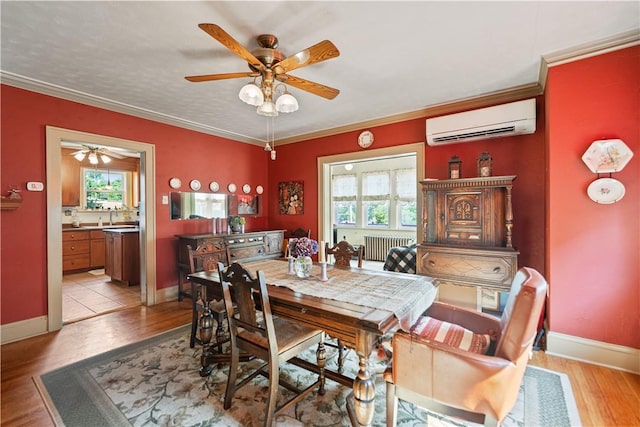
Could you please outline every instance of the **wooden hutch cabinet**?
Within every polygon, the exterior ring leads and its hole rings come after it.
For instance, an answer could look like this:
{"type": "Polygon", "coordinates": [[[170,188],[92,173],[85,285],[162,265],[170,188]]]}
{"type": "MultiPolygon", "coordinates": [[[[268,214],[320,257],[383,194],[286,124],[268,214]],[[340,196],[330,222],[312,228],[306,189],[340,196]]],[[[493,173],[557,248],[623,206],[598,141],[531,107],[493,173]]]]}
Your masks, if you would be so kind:
{"type": "Polygon", "coordinates": [[[187,281],[186,277],[190,270],[187,245],[191,246],[194,250],[202,244],[210,242],[217,245],[222,244],[228,248],[230,258],[229,263],[281,257],[283,253],[284,230],[271,230],[267,231],[227,234],[178,235],[177,261],[178,265],[178,287],[179,299],[190,294],[185,284],[187,281]]]}
{"type": "Polygon", "coordinates": [[[512,241],[513,216],[512,211],[512,186],[516,176],[499,176],[478,178],[443,180],[428,180],[420,182],[423,194],[423,235],[417,249],[418,255],[418,273],[434,277],[441,283],[456,285],[477,286],[499,290],[510,290],[511,281],[517,270],[517,257],[519,252],[513,248],[512,241]]]}

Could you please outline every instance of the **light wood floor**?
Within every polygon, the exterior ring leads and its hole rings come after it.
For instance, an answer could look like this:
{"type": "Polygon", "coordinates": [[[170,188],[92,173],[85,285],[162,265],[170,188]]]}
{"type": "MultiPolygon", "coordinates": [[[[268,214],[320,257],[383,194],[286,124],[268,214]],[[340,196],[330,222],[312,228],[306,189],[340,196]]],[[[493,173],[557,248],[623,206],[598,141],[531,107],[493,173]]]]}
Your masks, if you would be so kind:
{"type": "MultiPolygon", "coordinates": [[[[179,302],[169,302],[150,307],[136,307],[110,313],[64,326],[61,331],[3,345],[1,349],[1,424],[8,426],[49,426],[53,424],[34,384],[32,377],[123,345],[129,344],[190,322],[190,300],[179,302]]],[[[547,355],[536,351],[530,364],[569,374],[583,426],[640,426],[640,376],[547,355]]]]}

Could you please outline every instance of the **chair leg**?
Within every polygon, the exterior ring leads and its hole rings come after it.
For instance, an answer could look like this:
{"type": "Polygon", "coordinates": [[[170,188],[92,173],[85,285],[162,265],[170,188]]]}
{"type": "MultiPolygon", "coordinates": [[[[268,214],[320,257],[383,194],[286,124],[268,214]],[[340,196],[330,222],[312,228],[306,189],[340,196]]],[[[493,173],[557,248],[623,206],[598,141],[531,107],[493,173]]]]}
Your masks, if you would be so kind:
{"type": "Polygon", "coordinates": [[[191,286],[192,298],[192,320],[190,340],[190,348],[194,348],[195,344],[196,336],[198,325],[199,318],[197,308],[197,303],[200,298],[199,291],[196,298],[196,287],[193,282],[191,286]]]}
{"type": "Polygon", "coordinates": [[[386,418],[386,427],[395,427],[397,423],[397,419],[398,399],[395,393],[395,385],[391,383],[387,382],[386,387],[386,409],[387,413],[386,418]]]}
{"type": "Polygon", "coordinates": [[[236,382],[237,378],[237,374],[239,362],[239,356],[240,348],[233,348],[232,344],[231,355],[231,359],[228,376],[227,384],[225,393],[224,404],[224,410],[229,409],[231,406],[233,396],[235,393],[236,382]]]}
{"type": "Polygon", "coordinates": [[[274,414],[276,406],[279,383],[279,366],[277,362],[272,360],[269,364],[269,394],[267,402],[267,408],[264,425],[266,427],[271,427],[274,421],[274,414]]]}

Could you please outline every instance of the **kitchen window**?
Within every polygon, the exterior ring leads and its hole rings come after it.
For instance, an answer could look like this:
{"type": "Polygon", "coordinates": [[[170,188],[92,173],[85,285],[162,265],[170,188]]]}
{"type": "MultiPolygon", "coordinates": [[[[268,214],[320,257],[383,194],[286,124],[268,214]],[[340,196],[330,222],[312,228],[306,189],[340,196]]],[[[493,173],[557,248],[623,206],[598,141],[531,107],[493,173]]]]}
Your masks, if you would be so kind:
{"type": "Polygon", "coordinates": [[[82,206],[89,210],[95,210],[122,209],[132,205],[131,200],[131,173],[126,171],[110,170],[106,170],[94,168],[82,168],[82,189],[81,202],[82,206]]]}

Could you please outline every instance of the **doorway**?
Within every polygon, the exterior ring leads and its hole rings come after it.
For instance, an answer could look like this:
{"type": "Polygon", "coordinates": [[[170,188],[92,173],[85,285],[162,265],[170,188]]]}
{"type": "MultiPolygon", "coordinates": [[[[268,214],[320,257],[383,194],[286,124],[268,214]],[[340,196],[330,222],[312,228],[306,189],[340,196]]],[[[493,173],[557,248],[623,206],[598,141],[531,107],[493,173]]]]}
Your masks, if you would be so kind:
{"type": "MultiPolygon", "coordinates": [[[[381,160],[404,155],[415,155],[416,161],[416,180],[420,180],[424,179],[424,143],[414,143],[397,146],[321,157],[318,158],[318,205],[319,209],[318,224],[318,232],[319,240],[323,240],[328,242],[333,240],[332,232],[333,226],[331,212],[331,171],[333,166],[355,162],[361,162],[369,160],[381,160]]],[[[417,220],[416,237],[422,236],[423,225],[421,220],[422,216],[422,192],[418,190],[416,199],[417,205],[417,220]]]]}
{"type": "Polygon", "coordinates": [[[59,330],[62,326],[62,238],[61,234],[62,208],[61,146],[63,141],[82,142],[94,145],[122,148],[140,153],[140,214],[139,218],[140,240],[140,255],[141,275],[140,298],[142,303],[148,305],[156,304],[156,280],[155,261],[156,257],[155,240],[156,229],[155,212],[155,205],[152,201],[155,190],[155,146],[151,144],[65,129],[47,126],[46,131],[47,216],[47,260],[48,306],[47,331],[59,330]]]}

